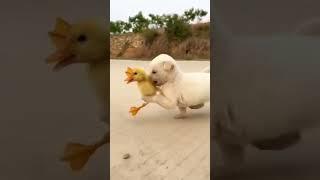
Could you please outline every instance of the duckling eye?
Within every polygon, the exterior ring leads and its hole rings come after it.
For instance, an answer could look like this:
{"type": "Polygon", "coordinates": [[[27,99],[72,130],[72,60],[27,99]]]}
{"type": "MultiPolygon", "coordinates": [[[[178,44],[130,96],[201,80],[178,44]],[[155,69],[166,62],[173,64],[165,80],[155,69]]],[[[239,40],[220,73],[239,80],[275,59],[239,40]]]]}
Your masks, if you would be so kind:
{"type": "Polygon", "coordinates": [[[87,41],[87,39],[86,35],[82,34],[78,36],[77,41],[79,42],[83,42],[87,41]]]}
{"type": "Polygon", "coordinates": [[[137,75],[139,73],[135,72],[134,75],[137,75]]]}

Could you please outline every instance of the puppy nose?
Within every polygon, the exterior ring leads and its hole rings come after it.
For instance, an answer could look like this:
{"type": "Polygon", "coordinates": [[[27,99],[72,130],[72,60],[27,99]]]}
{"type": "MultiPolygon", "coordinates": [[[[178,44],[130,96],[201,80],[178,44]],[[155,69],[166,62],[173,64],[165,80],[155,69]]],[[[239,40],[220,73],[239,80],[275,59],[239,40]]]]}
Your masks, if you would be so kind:
{"type": "Polygon", "coordinates": [[[153,83],[156,84],[157,84],[157,81],[154,80],[153,83]]]}

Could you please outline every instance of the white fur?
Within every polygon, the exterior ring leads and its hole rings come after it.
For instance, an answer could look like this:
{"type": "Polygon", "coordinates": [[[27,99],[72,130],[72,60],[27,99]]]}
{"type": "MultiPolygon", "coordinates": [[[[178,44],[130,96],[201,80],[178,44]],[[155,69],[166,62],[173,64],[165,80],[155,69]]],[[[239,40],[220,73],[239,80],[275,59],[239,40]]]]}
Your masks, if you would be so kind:
{"type": "Polygon", "coordinates": [[[226,165],[238,166],[244,158],[244,148],[254,140],[273,138],[286,133],[296,131],[300,132],[319,125],[320,119],[319,107],[320,101],[320,55],[319,51],[320,43],[320,39],[315,38],[299,34],[289,34],[258,36],[232,36],[222,33],[220,33],[225,31],[219,30],[220,34],[214,34],[219,38],[215,43],[219,50],[215,53],[216,57],[215,66],[215,106],[213,123],[215,127],[215,137],[222,151],[226,165]],[[230,107],[232,110],[232,120],[227,112],[230,107]]]}
{"type": "MultiPolygon", "coordinates": [[[[210,74],[205,72],[189,73],[184,73],[177,64],[175,60],[170,56],[165,54],[161,54],[154,58],[151,62],[149,66],[149,75],[152,81],[156,81],[161,88],[163,94],[158,94],[152,97],[144,97],[144,100],[148,102],[154,102],[167,109],[172,109],[178,107],[181,113],[175,117],[180,118],[185,117],[186,113],[186,108],[190,106],[194,106],[205,103],[210,101],[210,74]],[[157,73],[153,73],[154,70],[157,73]]],[[[205,69],[208,71],[209,67],[205,69]]]]}

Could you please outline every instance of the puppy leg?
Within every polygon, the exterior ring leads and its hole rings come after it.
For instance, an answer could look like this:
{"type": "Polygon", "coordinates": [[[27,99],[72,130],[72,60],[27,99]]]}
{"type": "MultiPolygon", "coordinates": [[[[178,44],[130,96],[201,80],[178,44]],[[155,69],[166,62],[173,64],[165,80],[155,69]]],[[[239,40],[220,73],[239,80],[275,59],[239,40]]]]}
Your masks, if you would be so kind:
{"type": "Polygon", "coordinates": [[[223,165],[217,166],[216,169],[213,174],[215,176],[223,176],[230,175],[235,173],[240,172],[244,162],[245,156],[245,146],[243,145],[237,144],[233,144],[225,142],[219,138],[217,138],[216,141],[218,146],[221,151],[222,156],[223,160],[223,165]]]}
{"type": "Polygon", "coordinates": [[[184,107],[179,107],[179,114],[175,115],[174,118],[179,119],[187,118],[186,117],[186,109],[188,108],[184,107]]]}
{"type": "Polygon", "coordinates": [[[188,107],[182,95],[181,94],[177,100],[177,105],[179,109],[179,114],[175,115],[174,118],[179,119],[187,118],[186,117],[187,107],[188,107]]]}
{"type": "Polygon", "coordinates": [[[142,97],[143,100],[148,103],[156,103],[162,107],[166,109],[174,109],[176,107],[176,103],[172,101],[165,96],[161,94],[158,94],[154,96],[146,96],[142,97]]]}

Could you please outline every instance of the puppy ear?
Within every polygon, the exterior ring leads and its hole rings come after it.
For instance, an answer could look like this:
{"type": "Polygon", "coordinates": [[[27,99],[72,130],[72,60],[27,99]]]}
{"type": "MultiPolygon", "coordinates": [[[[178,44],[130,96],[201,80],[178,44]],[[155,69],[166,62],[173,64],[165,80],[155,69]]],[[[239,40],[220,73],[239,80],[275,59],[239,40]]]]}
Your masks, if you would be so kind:
{"type": "Polygon", "coordinates": [[[168,61],[166,62],[164,62],[163,66],[164,70],[168,71],[172,71],[174,68],[174,64],[172,62],[168,61]]]}

